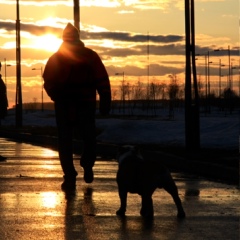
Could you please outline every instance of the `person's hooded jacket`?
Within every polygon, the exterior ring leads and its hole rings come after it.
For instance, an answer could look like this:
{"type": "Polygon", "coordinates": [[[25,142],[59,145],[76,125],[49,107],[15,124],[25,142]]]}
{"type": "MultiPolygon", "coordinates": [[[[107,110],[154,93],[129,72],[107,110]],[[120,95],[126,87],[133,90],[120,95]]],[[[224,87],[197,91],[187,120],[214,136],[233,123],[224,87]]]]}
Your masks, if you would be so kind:
{"type": "Polygon", "coordinates": [[[111,92],[109,78],[105,68],[101,60],[96,52],[90,49],[85,47],[83,42],[79,40],[79,32],[74,26],[69,23],[63,31],[63,42],[58,51],[50,57],[45,67],[43,75],[44,83],[44,87],[47,93],[54,102],[67,102],[65,101],[76,102],[87,109],[95,112],[96,106],[96,89],[100,98],[100,113],[104,114],[108,114],[110,110],[111,100],[111,92]]]}

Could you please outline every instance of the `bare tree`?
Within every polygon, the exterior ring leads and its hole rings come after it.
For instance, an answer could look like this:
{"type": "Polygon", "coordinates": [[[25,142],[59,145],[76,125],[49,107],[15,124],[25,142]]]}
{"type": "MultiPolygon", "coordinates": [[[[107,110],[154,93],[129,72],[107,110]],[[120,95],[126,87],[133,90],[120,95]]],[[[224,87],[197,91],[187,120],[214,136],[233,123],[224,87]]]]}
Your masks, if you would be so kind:
{"type": "Polygon", "coordinates": [[[143,86],[142,81],[141,83],[139,79],[137,83],[137,84],[133,86],[133,99],[136,100],[142,100],[143,98],[143,86]]]}
{"type": "Polygon", "coordinates": [[[174,107],[175,103],[178,98],[179,89],[180,89],[178,82],[177,75],[173,74],[174,75],[169,75],[170,80],[170,84],[168,86],[168,90],[169,102],[170,100],[169,105],[169,116],[170,118],[174,118],[174,107]]]}

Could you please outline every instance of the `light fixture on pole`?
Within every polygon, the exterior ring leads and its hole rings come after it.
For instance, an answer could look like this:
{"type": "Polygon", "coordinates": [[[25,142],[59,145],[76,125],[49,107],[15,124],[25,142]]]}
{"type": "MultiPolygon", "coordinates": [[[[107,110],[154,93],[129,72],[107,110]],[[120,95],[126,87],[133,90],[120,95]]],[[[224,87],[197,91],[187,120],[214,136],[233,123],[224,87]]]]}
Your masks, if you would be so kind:
{"type": "Polygon", "coordinates": [[[119,72],[121,73],[115,73],[115,75],[122,75],[123,77],[123,83],[124,81],[124,72],[119,72]]]}
{"type": "Polygon", "coordinates": [[[43,73],[42,75],[43,70],[42,72],[42,67],[40,68],[32,68],[32,70],[40,70],[41,74],[42,85],[41,90],[41,110],[43,113],[44,109],[43,96],[43,92],[44,88],[43,90],[44,86],[42,77],[43,73]]]}

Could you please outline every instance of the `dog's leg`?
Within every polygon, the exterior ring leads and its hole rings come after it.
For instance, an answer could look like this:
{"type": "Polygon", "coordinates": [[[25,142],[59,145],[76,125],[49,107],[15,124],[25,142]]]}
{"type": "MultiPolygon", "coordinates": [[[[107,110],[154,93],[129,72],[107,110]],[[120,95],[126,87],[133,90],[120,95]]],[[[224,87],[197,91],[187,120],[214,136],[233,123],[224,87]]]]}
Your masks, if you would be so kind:
{"type": "Polygon", "coordinates": [[[122,189],[119,189],[120,205],[119,211],[118,209],[116,212],[116,214],[119,216],[125,216],[126,209],[127,205],[127,191],[122,189]]]}
{"type": "Polygon", "coordinates": [[[185,213],[183,208],[182,205],[181,199],[179,197],[178,190],[176,185],[171,176],[170,177],[167,182],[166,181],[164,185],[163,186],[163,187],[172,197],[174,201],[177,208],[178,213],[177,216],[179,218],[185,218],[185,213]]]}
{"type": "Polygon", "coordinates": [[[155,189],[156,188],[152,189],[146,189],[145,187],[147,186],[144,186],[144,188],[145,188],[143,192],[141,195],[142,199],[142,205],[140,213],[141,215],[142,216],[146,218],[152,219],[154,215],[154,211],[153,204],[152,195],[155,189]]]}

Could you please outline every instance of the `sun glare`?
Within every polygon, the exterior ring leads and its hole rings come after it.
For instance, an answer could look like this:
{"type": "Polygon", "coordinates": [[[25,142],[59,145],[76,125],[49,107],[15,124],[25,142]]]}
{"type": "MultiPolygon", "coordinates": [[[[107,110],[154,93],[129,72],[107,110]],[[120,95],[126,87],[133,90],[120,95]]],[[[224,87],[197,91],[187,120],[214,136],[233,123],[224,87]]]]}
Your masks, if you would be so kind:
{"type": "Polygon", "coordinates": [[[6,43],[5,43],[2,48],[5,49],[12,49],[13,47],[13,50],[16,46],[16,42],[15,41],[13,42],[14,41],[10,41],[6,43]]]}
{"type": "Polygon", "coordinates": [[[56,35],[51,34],[48,34],[41,36],[37,38],[34,42],[32,47],[36,49],[43,49],[50,52],[53,52],[57,51],[59,47],[62,42],[63,41],[55,36],[56,35]]]}
{"type": "Polygon", "coordinates": [[[110,48],[114,48],[115,46],[114,47],[114,42],[110,40],[105,40],[107,39],[103,40],[102,45],[103,47],[110,48]]]}
{"type": "Polygon", "coordinates": [[[40,194],[42,202],[42,205],[46,208],[55,208],[57,204],[58,200],[58,198],[59,198],[55,192],[44,192],[40,194]]]}
{"type": "Polygon", "coordinates": [[[50,15],[50,17],[42,19],[38,21],[36,21],[36,25],[43,26],[59,27],[59,28],[63,27],[62,19],[57,17],[51,17],[50,15]]]}

